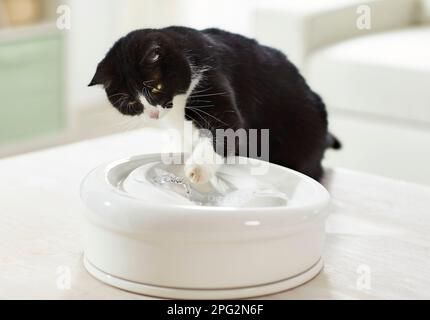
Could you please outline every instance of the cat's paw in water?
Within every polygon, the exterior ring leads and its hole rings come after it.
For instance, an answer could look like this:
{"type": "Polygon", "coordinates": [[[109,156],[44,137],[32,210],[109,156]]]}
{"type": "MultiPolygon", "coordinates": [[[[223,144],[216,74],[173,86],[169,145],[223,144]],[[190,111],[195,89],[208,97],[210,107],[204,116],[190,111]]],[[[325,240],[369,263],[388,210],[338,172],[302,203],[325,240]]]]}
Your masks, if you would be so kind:
{"type": "Polygon", "coordinates": [[[203,184],[208,182],[212,179],[213,175],[213,171],[209,168],[205,167],[205,165],[195,164],[190,164],[185,166],[184,171],[185,171],[185,175],[192,183],[199,184],[203,184]]]}

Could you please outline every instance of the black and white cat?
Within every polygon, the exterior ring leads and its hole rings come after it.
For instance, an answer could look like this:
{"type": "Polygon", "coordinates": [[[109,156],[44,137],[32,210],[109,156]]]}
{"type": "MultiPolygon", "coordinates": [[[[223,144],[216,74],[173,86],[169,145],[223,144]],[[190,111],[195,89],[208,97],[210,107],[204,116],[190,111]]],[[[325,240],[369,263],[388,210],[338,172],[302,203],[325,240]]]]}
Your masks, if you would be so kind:
{"type": "MultiPolygon", "coordinates": [[[[124,115],[141,116],[144,121],[162,123],[165,127],[183,130],[184,121],[191,121],[195,129],[209,129],[215,137],[217,129],[270,129],[268,161],[297,170],[315,179],[320,179],[323,173],[321,162],[326,148],[340,148],[340,142],[327,132],[327,116],[324,103],[319,96],[310,89],[297,69],[280,51],[260,44],[252,39],[217,29],[207,29],[200,31],[184,27],[170,27],[162,29],[146,29],[133,31],[116,42],[99,64],[90,85],[103,85],[110,103],[124,115]]],[[[214,177],[220,161],[208,161],[226,156],[229,152],[238,153],[237,149],[221,148],[223,154],[217,154],[217,145],[226,143],[207,135],[196,136],[192,154],[185,164],[185,174],[193,183],[204,183],[214,177]]]]}

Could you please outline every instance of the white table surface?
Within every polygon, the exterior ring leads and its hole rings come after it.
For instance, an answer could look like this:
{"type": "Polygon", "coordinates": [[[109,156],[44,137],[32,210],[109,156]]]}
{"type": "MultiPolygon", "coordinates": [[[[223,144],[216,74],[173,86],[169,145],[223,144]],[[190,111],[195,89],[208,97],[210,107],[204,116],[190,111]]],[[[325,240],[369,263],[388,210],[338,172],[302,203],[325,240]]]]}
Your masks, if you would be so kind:
{"type": "MultiPolygon", "coordinates": [[[[83,206],[79,198],[79,184],[86,173],[101,163],[127,156],[160,151],[158,133],[144,129],[136,131],[83,142],[0,160],[0,298],[49,299],[140,299],[148,298],[108,286],[91,277],[82,265],[84,218],[82,214],[83,206]],[[70,270],[70,288],[60,284],[70,270]]],[[[430,188],[423,186],[342,169],[334,169],[327,172],[324,183],[332,195],[333,207],[327,223],[327,239],[324,252],[325,268],[316,278],[298,288],[263,298],[280,299],[359,299],[364,298],[401,299],[430,298],[430,188]]]]}

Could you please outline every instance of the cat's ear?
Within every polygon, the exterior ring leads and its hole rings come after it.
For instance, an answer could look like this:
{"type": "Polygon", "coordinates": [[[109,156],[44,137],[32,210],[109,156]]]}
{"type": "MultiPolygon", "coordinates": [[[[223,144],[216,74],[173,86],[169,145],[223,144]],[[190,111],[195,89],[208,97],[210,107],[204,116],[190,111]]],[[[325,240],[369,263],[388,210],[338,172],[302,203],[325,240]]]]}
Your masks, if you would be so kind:
{"type": "Polygon", "coordinates": [[[159,61],[162,55],[162,51],[160,45],[156,44],[155,44],[151,46],[144,52],[144,53],[140,62],[141,65],[147,64],[151,64],[155,63],[159,61]]]}
{"type": "Polygon", "coordinates": [[[91,81],[87,86],[102,85],[106,87],[107,87],[111,81],[112,75],[112,71],[109,62],[104,59],[98,65],[95,73],[91,81]]]}

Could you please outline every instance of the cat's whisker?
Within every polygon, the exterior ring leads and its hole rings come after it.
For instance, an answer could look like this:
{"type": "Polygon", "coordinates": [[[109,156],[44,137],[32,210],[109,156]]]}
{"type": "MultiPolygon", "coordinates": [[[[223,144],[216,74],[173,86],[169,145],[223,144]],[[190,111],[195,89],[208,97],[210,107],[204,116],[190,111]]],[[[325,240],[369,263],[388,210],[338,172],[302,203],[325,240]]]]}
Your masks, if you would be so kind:
{"type": "Polygon", "coordinates": [[[205,92],[212,89],[212,87],[210,87],[200,90],[193,90],[192,93],[198,93],[205,92]]]}
{"type": "Polygon", "coordinates": [[[115,105],[116,104],[122,104],[122,102],[123,102],[129,97],[127,96],[123,97],[121,97],[116,100],[113,104],[115,105]]]}
{"type": "Polygon", "coordinates": [[[144,86],[142,90],[143,90],[142,93],[143,94],[147,96],[148,96],[149,100],[149,103],[151,99],[152,100],[154,101],[155,100],[153,96],[147,86],[144,86]]]}
{"type": "Polygon", "coordinates": [[[202,108],[215,107],[215,105],[199,105],[195,106],[193,105],[189,107],[194,108],[202,108]]]}
{"type": "Polygon", "coordinates": [[[191,99],[190,102],[199,102],[206,103],[210,103],[213,101],[209,100],[194,99],[191,99]]]}
{"type": "Polygon", "coordinates": [[[148,87],[147,89],[146,85],[143,85],[142,90],[140,91],[142,94],[143,95],[147,94],[148,87]]]}
{"type": "Polygon", "coordinates": [[[207,115],[220,122],[221,123],[225,124],[225,125],[229,126],[228,124],[216,117],[204,111],[197,108],[189,107],[185,107],[191,109],[191,110],[195,110],[199,112],[201,112],[207,115]]]}
{"type": "Polygon", "coordinates": [[[127,108],[130,108],[128,109],[134,112],[132,113],[135,113],[139,110],[136,110],[135,105],[136,107],[136,103],[134,102],[128,102],[127,104],[127,108]]]}
{"type": "Polygon", "coordinates": [[[136,113],[135,104],[133,103],[128,102],[126,105],[127,107],[127,111],[128,109],[129,113],[136,113]]]}
{"type": "Polygon", "coordinates": [[[200,125],[202,124],[198,122],[195,118],[188,114],[189,119],[190,118],[197,123],[200,127],[204,128],[204,126],[200,125]]]}
{"type": "Polygon", "coordinates": [[[216,127],[212,125],[211,124],[207,118],[206,118],[201,114],[195,110],[190,110],[196,114],[204,121],[205,125],[206,126],[202,126],[201,124],[196,121],[199,126],[204,129],[211,130],[215,130],[222,127],[218,126],[216,127]]]}
{"type": "Polygon", "coordinates": [[[192,108],[187,108],[189,109],[197,115],[206,123],[207,127],[201,125],[200,123],[195,120],[200,127],[209,129],[210,128],[210,124],[208,120],[206,119],[200,114],[195,110],[190,109],[192,108]]]}
{"type": "Polygon", "coordinates": [[[228,93],[225,92],[221,92],[219,93],[215,93],[199,95],[192,95],[188,96],[191,98],[200,97],[205,97],[219,95],[224,95],[228,93]]]}
{"type": "Polygon", "coordinates": [[[109,98],[120,95],[124,96],[128,96],[128,94],[124,93],[117,93],[115,94],[109,95],[108,98],[109,98]]]}
{"type": "Polygon", "coordinates": [[[152,98],[150,91],[151,90],[149,90],[147,85],[144,85],[142,89],[142,94],[147,95],[151,100],[152,98]]]}
{"type": "Polygon", "coordinates": [[[204,118],[203,116],[198,113],[196,113],[204,122],[205,125],[200,125],[201,128],[210,130],[211,126],[209,121],[204,118]]]}

